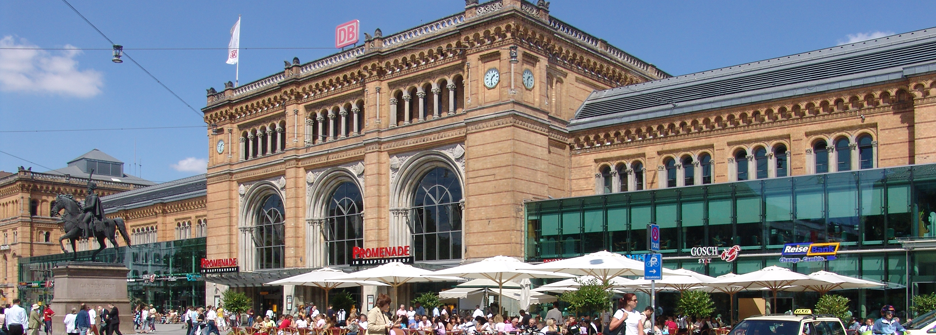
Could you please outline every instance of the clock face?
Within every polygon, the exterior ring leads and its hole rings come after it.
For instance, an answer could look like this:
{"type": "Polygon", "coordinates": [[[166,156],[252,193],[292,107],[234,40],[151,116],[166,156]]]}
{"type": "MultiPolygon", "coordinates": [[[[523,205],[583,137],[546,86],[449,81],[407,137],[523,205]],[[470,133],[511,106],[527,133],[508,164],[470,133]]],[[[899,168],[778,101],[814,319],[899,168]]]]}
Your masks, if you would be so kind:
{"type": "Polygon", "coordinates": [[[532,89],[534,86],[534,76],[531,70],[528,69],[524,70],[524,71],[522,75],[522,79],[524,86],[528,89],[532,89]]]}
{"type": "Polygon", "coordinates": [[[486,87],[490,89],[495,87],[498,84],[499,80],[499,73],[497,69],[495,68],[491,68],[485,73],[484,78],[484,83],[486,87]]]}
{"type": "Polygon", "coordinates": [[[218,154],[219,154],[223,153],[225,144],[223,140],[219,140],[217,143],[216,148],[218,154]]]}

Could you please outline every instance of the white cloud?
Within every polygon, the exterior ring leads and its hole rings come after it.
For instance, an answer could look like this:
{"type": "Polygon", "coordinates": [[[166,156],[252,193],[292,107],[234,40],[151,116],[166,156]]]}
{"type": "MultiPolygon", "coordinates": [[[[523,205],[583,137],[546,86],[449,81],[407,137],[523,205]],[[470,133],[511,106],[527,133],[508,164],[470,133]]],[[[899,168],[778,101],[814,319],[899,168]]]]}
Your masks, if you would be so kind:
{"type": "Polygon", "coordinates": [[[848,34],[845,40],[839,40],[838,45],[850,44],[867,40],[875,39],[887,36],[894,35],[894,32],[878,31],[867,33],[848,34]]]}
{"type": "Polygon", "coordinates": [[[92,69],[78,70],[78,62],[74,59],[82,52],[77,48],[70,45],[65,45],[64,50],[52,53],[44,50],[39,50],[37,46],[29,44],[25,39],[20,39],[19,43],[11,36],[4,36],[0,41],[0,90],[11,92],[43,92],[83,98],[92,97],[100,93],[103,86],[102,73],[92,69]]]}
{"type": "Polygon", "coordinates": [[[190,157],[184,159],[180,161],[176,164],[172,164],[171,167],[176,170],[182,172],[186,172],[205,173],[207,170],[207,159],[193,158],[195,157],[190,157]]]}

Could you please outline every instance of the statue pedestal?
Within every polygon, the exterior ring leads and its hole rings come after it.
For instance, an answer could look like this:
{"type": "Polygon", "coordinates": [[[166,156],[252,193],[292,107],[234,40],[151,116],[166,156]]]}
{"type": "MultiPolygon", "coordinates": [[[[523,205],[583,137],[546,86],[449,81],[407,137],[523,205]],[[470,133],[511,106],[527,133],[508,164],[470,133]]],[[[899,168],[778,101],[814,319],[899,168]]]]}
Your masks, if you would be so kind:
{"type": "MultiPolygon", "coordinates": [[[[130,269],[119,263],[75,262],[64,262],[57,265],[52,271],[54,280],[53,299],[50,306],[55,313],[52,319],[53,329],[53,334],[66,334],[64,322],[64,317],[70,312],[72,308],[79,309],[82,302],[90,307],[101,306],[106,309],[108,304],[112,304],[119,310],[120,326],[120,332],[124,334],[133,334],[133,318],[127,291],[127,275],[130,269]]],[[[100,323],[96,323],[99,330],[103,335],[104,330],[100,327],[100,323]]]]}

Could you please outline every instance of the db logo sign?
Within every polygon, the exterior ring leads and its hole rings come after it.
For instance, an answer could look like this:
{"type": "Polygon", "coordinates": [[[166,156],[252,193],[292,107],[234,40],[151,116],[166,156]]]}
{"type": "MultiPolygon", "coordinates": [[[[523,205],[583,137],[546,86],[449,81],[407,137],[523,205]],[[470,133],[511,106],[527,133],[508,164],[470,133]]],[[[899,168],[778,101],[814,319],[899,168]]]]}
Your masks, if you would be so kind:
{"type": "Polygon", "coordinates": [[[340,48],[357,43],[359,40],[359,20],[354,20],[349,22],[342,24],[336,27],[335,36],[336,37],[335,44],[335,48],[340,48]]]}

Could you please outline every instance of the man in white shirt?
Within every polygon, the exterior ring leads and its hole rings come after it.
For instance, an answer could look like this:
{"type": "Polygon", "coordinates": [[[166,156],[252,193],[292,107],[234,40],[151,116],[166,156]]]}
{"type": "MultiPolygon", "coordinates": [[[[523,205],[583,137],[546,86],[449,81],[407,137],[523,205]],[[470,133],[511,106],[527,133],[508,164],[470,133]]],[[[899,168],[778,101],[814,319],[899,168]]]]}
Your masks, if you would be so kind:
{"type": "Polygon", "coordinates": [[[216,310],[213,306],[209,306],[207,311],[206,318],[208,326],[208,331],[205,335],[209,335],[213,332],[219,335],[221,334],[217,327],[217,320],[218,316],[216,310]]]}
{"type": "Polygon", "coordinates": [[[480,305],[476,305],[476,310],[473,312],[472,317],[473,319],[478,317],[479,316],[484,317],[484,314],[482,310],[480,309],[480,305]]]}
{"type": "Polygon", "coordinates": [[[148,327],[147,321],[149,313],[148,309],[144,307],[141,311],[140,326],[141,324],[140,328],[142,333],[148,333],[148,330],[147,325],[148,327]]]}
{"type": "MultiPolygon", "coordinates": [[[[90,321],[89,334],[87,334],[88,335],[98,335],[98,331],[96,325],[96,318],[97,314],[94,307],[92,306],[88,306],[88,312],[90,321]]],[[[79,334],[82,335],[86,335],[86,334],[79,334]]]]}
{"type": "Polygon", "coordinates": [[[24,335],[28,329],[28,324],[26,311],[21,307],[19,306],[20,302],[20,299],[14,299],[11,307],[6,309],[4,313],[5,317],[5,324],[8,330],[10,329],[11,325],[18,325],[23,330],[24,335]]]}
{"type": "Polygon", "coordinates": [[[442,316],[441,315],[438,306],[437,306],[433,308],[432,313],[433,318],[442,316]]]}
{"type": "Polygon", "coordinates": [[[314,318],[320,314],[320,312],[321,311],[317,310],[317,306],[313,305],[312,308],[311,317],[314,318]]]}

